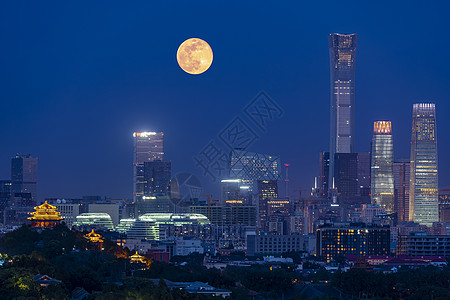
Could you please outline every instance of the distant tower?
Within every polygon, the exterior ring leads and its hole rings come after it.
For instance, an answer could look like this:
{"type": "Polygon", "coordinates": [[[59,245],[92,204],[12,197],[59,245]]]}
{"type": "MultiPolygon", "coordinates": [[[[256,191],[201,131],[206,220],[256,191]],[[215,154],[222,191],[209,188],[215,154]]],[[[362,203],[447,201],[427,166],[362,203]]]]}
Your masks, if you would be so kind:
{"type": "Polygon", "coordinates": [[[134,201],[144,195],[145,184],[144,163],[146,162],[159,161],[163,161],[164,155],[164,132],[133,132],[134,142],[134,148],[133,171],[133,199],[134,201]]]}
{"type": "Polygon", "coordinates": [[[436,123],[435,104],[427,103],[413,104],[412,138],[411,143],[410,188],[409,202],[410,204],[409,211],[410,221],[414,221],[424,225],[431,226],[433,222],[439,222],[438,203],[438,173],[436,123]]]}
{"type": "Polygon", "coordinates": [[[285,197],[288,198],[289,198],[289,193],[288,189],[289,181],[288,173],[288,169],[290,165],[290,164],[285,163],[287,164],[284,164],[286,173],[285,176],[285,197]]]}
{"type": "Polygon", "coordinates": [[[394,180],[394,209],[398,217],[398,221],[409,221],[409,203],[410,181],[410,159],[400,159],[402,160],[395,161],[393,166],[394,180]]]}
{"type": "Polygon", "coordinates": [[[372,203],[380,205],[389,214],[394,212],[394,186],[393,163],[393,146],[392,127],[390,121],[374,121],[374,127],[371,151],[371,195],[372,203]]]}
{"type": "Polygon", "coordinates": [[[355,100],[354,96],[355,86],[355,59],[357,40],[357,34],[344,35],[335,33],[328,35],[330,59],[330,77],[331,81],[330,104],[330,153],[329,182],[331,182],[335,172],[335,153],[350,153],[354,152],[354,131],[355,109],[355,100]]]}
{"type": "Polygon", "coordinates": [[[33,206],[37,204],[37,177],[38,159],[34,158],[29,155],[17,155],[11,159],[11,196],[13,197],[17,196],[22,198],[26,195],[23,194],[30,194],[25,198],[30,198],[32,203],[27,203],[27,206],[33,206]]]}

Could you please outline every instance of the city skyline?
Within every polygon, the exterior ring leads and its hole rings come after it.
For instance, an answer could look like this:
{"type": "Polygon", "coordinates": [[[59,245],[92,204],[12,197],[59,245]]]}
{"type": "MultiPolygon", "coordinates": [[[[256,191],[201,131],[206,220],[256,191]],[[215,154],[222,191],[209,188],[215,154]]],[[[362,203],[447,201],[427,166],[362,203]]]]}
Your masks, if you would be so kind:
{"type": "MultiPolygon", "coordinates": [[[[370,148],[371,122],[381,119],[391,119],[395,125],[394,140],[395,158],[409,158],[411,104],[418,102],[435,102],[442,117],[438,120],[440,131],[445,132],[450,126],[445,114],[449,110],[448,63],[444,50],[450,41],[444,30],[449,25],[447,18],[437,18],[443,11],[432,7],[408,8],[409,13],[393,17],[392,12],[403,12],[404,7],[395,4],[389,12],[379,11],[386,21],[380,28],[372,18],[355,15],[353,22],[336,17],[345,9],[335,6],[332,12],[319,12],[317,4],[307,4],[315,11],[309,17],[297,11],[285,19],[284,12],[295,11],[283,6],[271,10],[274,18],[260,28],[242,26],[255,19],[265,8],[244,7],[253,14],[236,13],[236,24],[227,29],[212,17],[210,28],[204,28],[204,23],[195,21],[179,31],[176,25],[184,20],[163,15],[173,23],[164,34],[151,30],[151,34],[162,41],[157,49],[151,40],[141,40],[143,27],[135,23],[142,22],[145,28],[157,28],[162,16],[151,20],[144,12],[151,13],[148,5],[141,5],[142,14],[136,13],[135,7],[125,9],[137,21],[129,22],[122,18],[113,22],[107,18],[101,26],[93,16],[87,16],[81,29],[70,27],[74,16],[68,4],[58,4],[68,17],[58,28],[50,28],[41,22],[43,18],[56,21],[52,15],[33,5],[23,11],[16,4],[4,4],[10,13],[1,20],[8,25],[4,34],[12,39],[11,47],[2,50],[8,59],[4,61],[4,109],[9,112],[1,122],[3,128],[14,128],[3,132],[8,143],[0,150],[0,179],[9,179],[9,158],[17,152],[30,153],[40,159],[39,180],[39,197],[71,197],[83,194],[98,194],[113,197],[128,197],[132,191],[130,134],[136,130],[162,131],[166,132],[166,159],[172,161],[174,174],[185,171],[196,174],[208,190],[215,186],[195,168],[191,158],[230,121],[239,113],[239,103],[248,103],[262,88],[284,108],[285,114],[266,132],[258,132],[260,139],[248,150],[260,153],[271,153],[281,157],[281,163],[290,163],[290,194],[296,195],[299,188],[308,192],[318,171],[317,152],[329,150],[329,62],[327,35],[334,32],[358,34],[355,102],[355,152],[368,152],[370,148]],[[176,50],[180,43],[195,33],[209,42],[215,53],[214,64],[200,77],[190,77],[178,68],[175,58],[176,50]],[[436,49],[432,56],[423,55],[430,49],[417,37],[430,32],[436,49]],[[279,48],[265,40],[266,34],[278,32],[280,28],[287,29],[275,35],[275,41],[286,44],[281,57],[279,48]],[[23,40],[33,40],[34,30],[38,30],[41,39],[35,42],[31,52],[23,40]],[[24,13],[34,25],[30,30],[21,25],[24,13]],[[103,41],[97,40],[96,33],[87,28],[99,28],[103,41]],[[309,26],[318,20],[323,21],[323,26],[309,26]],[[420,22],[414,16],[420,13],[422,17],[420,22]],[[57,44],[54,36],[63,36],[57,44]],[[216,35],[217,31],[231,34],[216,35]],[[187,145],[181,152],[180,145],[187,145]]],[[[439,174],[441,187],[450,186],[450,172],[443,168],[439,174]]],[[[449,139],[442,135],[439,146],[443,151],[450,147],[449,139]]],[[[449,165],[449,158],[442,156],[440,164],[449,165]]],[[[97,5],[92,11],[101,10],[97,5]]]]}

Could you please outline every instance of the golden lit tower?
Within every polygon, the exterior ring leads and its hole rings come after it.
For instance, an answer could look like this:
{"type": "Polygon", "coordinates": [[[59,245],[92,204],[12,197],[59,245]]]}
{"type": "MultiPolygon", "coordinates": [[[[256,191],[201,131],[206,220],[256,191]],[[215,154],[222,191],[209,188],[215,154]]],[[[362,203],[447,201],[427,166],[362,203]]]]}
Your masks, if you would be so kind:
{"type": "Polygon", "coordinates": [[[374,124],[374,128],[371,149],[371,195],[372,203],[380,205],[389,214],[394,212],[394,186],[393,163],[393,146],[392,127],[390,121],[376,121],[374,124]]]}

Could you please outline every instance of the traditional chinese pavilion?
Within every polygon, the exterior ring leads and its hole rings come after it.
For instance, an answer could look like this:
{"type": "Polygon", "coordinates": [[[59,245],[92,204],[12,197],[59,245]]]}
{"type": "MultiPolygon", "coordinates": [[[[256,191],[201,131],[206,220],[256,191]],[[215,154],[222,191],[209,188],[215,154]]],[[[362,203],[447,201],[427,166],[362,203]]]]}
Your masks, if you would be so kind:
{"type": "Polygon", "coordinates": [[[39,206],[34,207],[35,211],[31,213],[32,217],[27,218],[32,221],[31,222],[32,227],[41,228],[50,228],[58,225],[63,218],[60,216],[60,212],[55,211],[57,210],[56,206],[51,205],[46,202],[39,206]]]}
{"type": "Polygon", "coordinates": [[[91,242],[94,243],[103,243],[104,241],[103,237],[99,234],[94,232],[94,229],[92,229],[92,231],[85,235],[83,236],[91,242]]]}

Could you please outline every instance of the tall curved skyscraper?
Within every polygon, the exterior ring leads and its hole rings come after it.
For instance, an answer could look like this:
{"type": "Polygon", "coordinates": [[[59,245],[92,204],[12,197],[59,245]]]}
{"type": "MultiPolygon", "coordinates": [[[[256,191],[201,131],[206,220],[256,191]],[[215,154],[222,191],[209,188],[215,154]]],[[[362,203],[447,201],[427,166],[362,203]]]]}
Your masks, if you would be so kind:
{"type": "Polygon", "coordinates": [[[357,40],[357,34],[353,34],[347,35],[334,33],[328,35],[330,59],[330,77],[331,81],[330,114],[330,155],[329,182],[331,182],[334,175],[335,153],[354,153],[354,132],[355,110],[355,99],[354,95],[355,85],[355,59],[357,40]]]}
{"type": "Polygon", "coordinates": [[[393,162],[393,146],[392,127],[390,121],[376,121],[374,124],[374,129],[371,150],[371,193],[372,203],[380,205],[381,208],[384,208],[387,213],[394,213],[394,185],[393,162]]]}
{"type": "Polygon", "coordinates": [[[411,158],[410,175],[409,216],[410,220],[424,225],[431,226],[433,222],[439,222],[438,203],[438,179],[437,156],[436,116],[435,111],[435,104],[428,103],[413,104],[412,140],[411,138],[411,158]]]}

